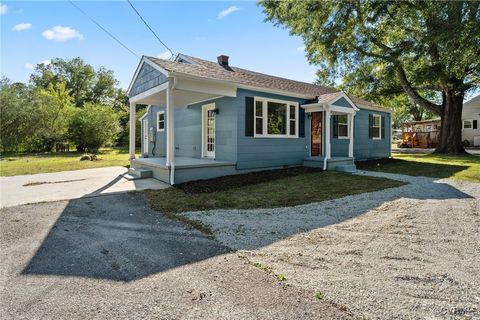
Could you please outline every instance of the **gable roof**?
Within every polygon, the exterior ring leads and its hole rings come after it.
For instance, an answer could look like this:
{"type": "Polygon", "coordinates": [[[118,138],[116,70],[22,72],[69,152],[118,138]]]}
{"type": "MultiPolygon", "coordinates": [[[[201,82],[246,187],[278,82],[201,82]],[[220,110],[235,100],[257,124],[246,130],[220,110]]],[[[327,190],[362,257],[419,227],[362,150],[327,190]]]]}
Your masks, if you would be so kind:
{"type": "MultiPolygon", "coordinates": [[[[199,77],[208,79],[232,82],[238,84],[249,87],[253,87],[264,88],[292,93],[305,96],[311,99],[330,99],[334,96],[342,94],[342,91],[332,87],[323,86],[279,77],[248,70],[232,66],[225,67],[215,62],[205,60],[179,53],[178,58],[184,62],[165,60],[148,56],[145,57],[165,70],[169,72],[199,77]]],[[[360,107],[383,110],[381,111],[391,112],[390,110],[363,99],[351,95],[347,95],[351,100],[360,107]]]]}

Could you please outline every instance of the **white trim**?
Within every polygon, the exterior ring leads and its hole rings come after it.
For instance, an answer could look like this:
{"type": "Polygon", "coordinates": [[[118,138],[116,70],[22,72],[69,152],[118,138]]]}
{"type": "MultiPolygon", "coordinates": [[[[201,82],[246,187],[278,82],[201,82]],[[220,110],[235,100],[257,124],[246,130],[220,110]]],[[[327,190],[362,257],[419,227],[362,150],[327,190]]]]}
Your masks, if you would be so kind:
{"type": "Polygon", "coordinates": [[[350,124],[349,129],[350,140],[349,145],[349,152],[348,154],[350,158],[353,158],[354,156],[354,120],[355,114],[349,114],[348,116],[348,120],[350,124]]]}
{"type": "Polygon", "coordinates": [[[224,97],[225,96],[216,96],[214,97],[205,99],[191,103],[187,104],[187,106],[189,106],[201,103],[208,102],[212,100],[216,100],[216,99],[224,97]]]}
{"type": "Polygon", "coordinates": [[[134,102],[130,102],[129,119],[129,130],[130,128],[129,137],[129,158],[130,160],[135,159],[135,142],[136,112],[136,105],[134,102]]]}
{"type": "Polygon", "coordinates": [[[155,63],[150,60],[146,57],[142,56],[138,65],[131,80],[127,90],[127,95],[129,95],[132,88],[133,84],[135,81],[143,65],[143,63],[147,63],[168,77],[169,77],[169,72],[155,63]]]}
{"type": "Polygon", "coordinates": [[[129,98],[130,102],[138,102],[145,98],[165,90],[167,90],[168,86],[168,81],[167,81],[163,83],[146,91],[143,92],[129,98]]]}
{"type": "MultiPolygon", "coordinates": [[[[207,125],[206,121],[205,121],[209,110],[214,110],[215,108],[215,103],[212,103],[208,104],[202,105],[202,119],[201,121],[202,139],[201,154],[202,158],[210,158],[214,159],[215,157],[216,141],[214,140],[215,144],[214,146],[214,150],[212,154],[208,154],[207,149],[207,135],[206,131],[207,129],[206,125],[207,125]]],[[[216,137],[215,130],[214,133],[215,139],[216,137]]],[[[216,118],[215,121],[216,123],[216,118]]]]}
{"type": "Polygon", "coordinates": [[[180,53],[179,53],[175,59],[176,62],[178,62],[178,58],[182,58],[181,59],[186,61],[194,65],[200,65],[195,61],[190,58],[191,57],[186,57],[186,56],[180,53]]]}
{"type": "Polygon", "coordinates": [[[330,143],[331,138],[330,127],[331,117],[331,113],[329,107],[326,107],[325,116],[325,148],[324,165],[323,170],[327,170],[327,162],[331,157],[331,141],[330,143]]]}
{"type": "Polygon", "coordinates": [[[165,131],[165,124],[166,120],[165,115],[165,110],[162,110],[157,112],[156,122],[157,132],[161,132],[165,131]],[[160,120],[160,115],[162,114],[164,115],[163,122],[163,129],[161,129],[159,128],[160,120]]]}
{"type": "Polygon", "coordinates": [[[390,158],[392,157],[392,153],[393,133],[393,131],[392,116],[390,113],[389,122],[390,133],[389,136],[389,146],[390,152],[389,156],[390,158]]]}
{"type": "Polygon", "coordinates": [[[254,123],[253,128],[254,132],[254,138],[299,138],[299,103],[294,101],[282,100],[264,97],[254,96],[253,119],[254,123]],[[268,134],[268,102],[278,103],[285,104],[286,108],[286,134],[268,134]],[[256,104],[258,101],[262,101],[262,134],[256,134],[256,104]],[[295,134],[293,135],[290,134],[290,124],[291,120],[295,120],[295,134]],[[294,105],[295,111],[295,119],[290,119],[290,107],[294,105]]]}
{"type": "Polygon", "coordinates": [[[142,155],[147,155],[148,157],[149,141],[149,128],[148,121],[149,119],[144,117],[147,113],[141,118],[141,125],[142,143],[142,155]]]}
{"type": "Polygon", "coordinates": [[[359,104],[358,103],[358,107],[362,110],[366,110],[382,112],[386,113],[393,114],[393,110],[385,109],[387,108],[375,107],[367,106],[359,104]]]}
{"type": "Polygon", "coordinates": [[[371,115],[373,116],[372,128],[379,128],[379,136],[377,137],[374,136],[374,133],[372,129],[372,139],[375,140],[381,140],[382,138],[382,118],[381,114],[375,114],[371,115]],[[375,126],[375,118],[379,118],[379,126],[375,126]]]}

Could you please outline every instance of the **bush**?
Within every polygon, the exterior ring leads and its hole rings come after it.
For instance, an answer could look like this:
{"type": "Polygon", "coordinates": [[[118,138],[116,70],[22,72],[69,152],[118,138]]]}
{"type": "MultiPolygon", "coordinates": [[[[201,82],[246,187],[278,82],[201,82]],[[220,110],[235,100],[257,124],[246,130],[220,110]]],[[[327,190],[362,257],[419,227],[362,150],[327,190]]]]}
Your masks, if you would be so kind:
{"type": "Polygon", "coordinates": [[[113,109],[110,107],[94,104],[87,104],[82,108],[78,109],[73,116],[69,124],[69,137],[71,141],[77,145],[77,150],[83,152],[87,151],[92,153],[96,153],[100,147],[104,146],[113,142],[117,137],[120,132],[119,118],[113,109]]]}

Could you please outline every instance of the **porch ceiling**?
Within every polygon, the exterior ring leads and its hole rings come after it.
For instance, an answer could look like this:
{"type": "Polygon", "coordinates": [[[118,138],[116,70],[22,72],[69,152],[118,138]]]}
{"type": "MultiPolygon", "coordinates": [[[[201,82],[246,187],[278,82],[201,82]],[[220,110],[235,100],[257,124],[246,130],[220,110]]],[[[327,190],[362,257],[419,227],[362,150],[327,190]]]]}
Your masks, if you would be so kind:
{"type": "Polygon", "coordinates": [[[186,106],[218,97],[225,96],[236,97],[236,87],[225,83],[214,83],[207,81],[200,81],[195,79],[183,78],[176,78],[176,82],[172,77],[166,82],[161,84],[153,88],[130,98],[130,101],[137,104],[158,105],[166,106],[166,93],[168,89],[168,81],[174,87],[173,94],[173,102],[175,106],[186,106]]]}

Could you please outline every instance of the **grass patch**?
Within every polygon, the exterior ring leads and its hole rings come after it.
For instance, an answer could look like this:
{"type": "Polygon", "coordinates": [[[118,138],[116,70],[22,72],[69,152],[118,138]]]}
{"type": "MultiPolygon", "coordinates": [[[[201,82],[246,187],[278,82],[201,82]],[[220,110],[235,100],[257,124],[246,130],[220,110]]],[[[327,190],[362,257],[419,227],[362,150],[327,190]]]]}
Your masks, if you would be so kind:
{"type": "Polygon", "coordinates": [[[150,206],[155,210],[171,216],[181,212],[217,209],[243,209],[285,207],[333,199],[349,195],[381,190],[386,188],[397,187],[405,183],[382,178],[351,175],[332,171],[333,172],[319,172],[307,173],[266,182],[208,193],[189,194],[178,188],[171,188],[160,190],[146,190],[145,194],[150,206]]]}
{"type": "Polygon", "coordinates": [[[393,159],[384,159],[376,161],[357,162],[357,168],[364,170],[377,171],[415,176],[423,176],[441,178],[451,178],[476,182],[480,182],[480,155],[471,155],[453,156],[430,154],[400,154],[394,155],[393,159]]]}
{"type": "Polygon", "coordinates": [[[127,166],[129,163],[128,159],[129,157],[128,150],[124,148],[103,148],[97,155],[98,160],[94,161],[79,161],[82,154],[77,152],[63,153],[53,153],[19,154],[2,154],[0,157],[0,176],[10,176],[30,174],[54,172],[83,169],[116,166],[127,166]]]}

